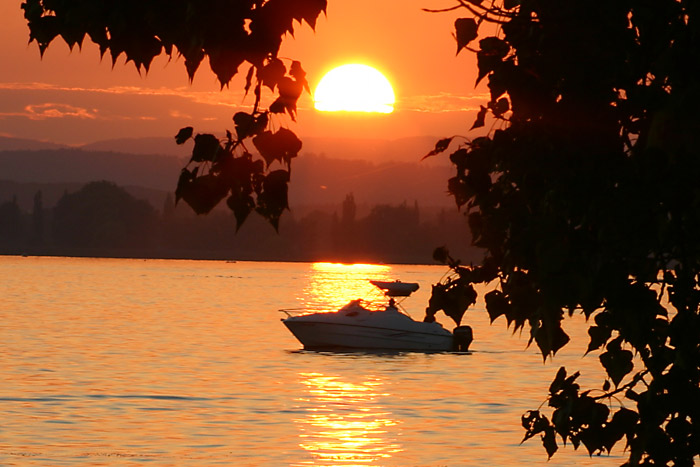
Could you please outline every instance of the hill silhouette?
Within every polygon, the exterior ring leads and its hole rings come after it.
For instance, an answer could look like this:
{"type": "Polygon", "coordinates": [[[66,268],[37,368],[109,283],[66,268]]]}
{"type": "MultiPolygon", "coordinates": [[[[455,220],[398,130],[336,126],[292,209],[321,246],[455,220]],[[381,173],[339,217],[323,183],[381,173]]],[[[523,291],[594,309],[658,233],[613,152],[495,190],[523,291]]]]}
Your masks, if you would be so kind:
{"type": "MultiPolygon", "coordinates": [[[[329,138],[302,136],[302,155],[316,155],[335,159],[356,160],[364,160],[376,163],[391,162],[416,162],[434,147],[437,137],[429,136],[420,136],[395,139],[359,138],[329,138]]],[[[13,150],[33,150],[71,148],[87,151],[108,152],[148,155],[156,154],[183,158],[188,157],[191,150],[189,145],[178,146],[172,136],[161,137],[117,138],[100,140],[74,147],[29,139],[0,137],[0,151],[13,150]]],[[[423,163],[430,166],[440,161],[430,159],[423,163]]]]}
{"type": "MultiPolygon", "coordinates": [[[[422,206],[454,207],[453,201],[448,197],[445,182],[449,177],[450,169],[447,165],[427,164],[417,162],[372,162],[365,160],[350,160],[304,154],[295,161],[293,182],[290,186],[290,202],[293,209],[302,209],[340,204],[348,193],[353,193],[359,207],[383,203],[396,204],[406,201],[420,200],[422,206]]],[[[167,192],[173,192],[181,169],[188,159],[156,154],[137,154],[87,150],[72,148],[35,150],[0,150],[0,201],[23,190],[16,186],[11,186],[10,182],[29,184],[83,184],[97,180],[107,180],[126,187],[140,187],[144,189],[161,191],[160,200],[152,201],[155,207],[160,208],[167,192]]],[[[27,207],[31,199],[21,196],[19,200],[20,205],[27,207]]]]}

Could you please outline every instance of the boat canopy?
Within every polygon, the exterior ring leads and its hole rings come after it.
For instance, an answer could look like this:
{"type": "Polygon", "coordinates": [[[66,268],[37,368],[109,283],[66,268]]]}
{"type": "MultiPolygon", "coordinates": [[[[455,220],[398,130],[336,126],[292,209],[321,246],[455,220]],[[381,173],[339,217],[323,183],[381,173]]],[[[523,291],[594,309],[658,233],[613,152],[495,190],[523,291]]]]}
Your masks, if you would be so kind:
{"type": "Polygon", "coordinates": [[[383,291],[386,296],[391,297],[408,297],[419,288],[419,284],[417,283],[402,282],[398,280],[394,281],[382,281],[370,280],[369,282],[383,291]]]}

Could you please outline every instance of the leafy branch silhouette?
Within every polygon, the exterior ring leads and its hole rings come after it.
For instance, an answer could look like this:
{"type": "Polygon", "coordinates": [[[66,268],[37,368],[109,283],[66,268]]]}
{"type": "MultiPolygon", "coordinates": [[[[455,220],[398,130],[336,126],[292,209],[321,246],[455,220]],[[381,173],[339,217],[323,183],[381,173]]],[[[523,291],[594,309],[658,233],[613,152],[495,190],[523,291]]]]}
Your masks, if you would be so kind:
{"type": "Polygon", "coordinates": [[[21,6],[30,31],[30,42],[36,42],[42,56],[51,43],[60,36],[71,49],[82,46],[86,39],[98,45],[102,56],[109,52],[113,66],[122,55],[140,72],[147,72],[154,58],[162,54],[182,56],[190,82],[206,57],[223,90],[244,65],[248,65],[245,81],[246,94],[252,89],[255,99],[251,113],[239,112],[234,115],[235,133],[228,131],[224,139],[208,134],[193,134],[192,127],[182,128],[175,138],[180,145],[192,138],[194,142],[191,160],[183,170],[177,185],[176,197],[185,201],[198,214],[207,213],[224,199],[235,215],[239,228],[253,209],[277,228],[281,214],[288,207],[287,190],[291,172],[291,161],[301,149],[301,141],[288,128],[275,128],[273,116],[287,115],[295,121],[297,101],[304,90],[309,90],[305,72],[297,60],[288,66],[277,56],[283,37],[294,34],[295,24],[305,23],[313,29],[320,14],[325,12],[327,0],[262,0],[201,2],[194,0],[165,0],[110,2],[87,0],[25,0],[21,6]],[[262,109],[261,98],[263,85],[278,95],[267,108],[262,109]],[[252,139],[252,145],[243,144],[248,139],[252,139]],[[275,161],[284,164],[277,168],[275,161]]]}
{"type": "MultiPolygon", "coordinates": [[[[580,4],[534,0],[461,1],[443,11],[467,10],[472,16],[455,20],[457,54],[466,49],[476,54],[478,67],[477,84],[486,78],[491,100],[480,108],[472,128],[484,127],[488,119],[503,123],[502,128],[463,142],[448,156],[456,171],[447,186],[458,207],[467,215],[474,245],[482,248],[485,256],[479,264],[464,266],[444,249],[437,249],[434,257],[455,272],[443,287],[460,290],[446,307],[464,307],[462,296],[471,296],[479,283],[492,289],[484,297],[491,322],[502,316],[514,332],[526,329],[545,359],[554,355],[571,340],[562,327],[563,320],[579,312],[589,321],[589,352],[596,353],[607,377],[596,397],[577,384],[578,372],[569,376],[565,368],[559,370],[547,394],[550,416],[538,409],[527,412],[522,419],[526,440],[539,434],[549,458],[558,450],[558,440],[585,447],[590,454],[609,452],[624,437],[629,454],[628,465],[691,465],[700,452],[700,286],[700,197],[699,118],[700,93],[696,77],[700,70],[699,9],[693,2],[670,0],[651,3],[640,0],[580,4]],[[498,34],[480,38],[479,30],[484,23],[499,24],[498,34]]],[[[426,158],[446,153],[454,138],[440,139],[426,158]]]]}

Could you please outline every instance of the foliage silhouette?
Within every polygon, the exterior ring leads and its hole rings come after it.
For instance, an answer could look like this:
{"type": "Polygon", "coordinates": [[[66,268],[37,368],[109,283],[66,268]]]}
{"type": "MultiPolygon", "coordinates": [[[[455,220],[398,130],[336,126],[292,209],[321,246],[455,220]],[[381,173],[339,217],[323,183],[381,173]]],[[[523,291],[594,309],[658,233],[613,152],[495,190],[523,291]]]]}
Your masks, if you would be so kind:
{"type": "MultiPolygon", "coordinates": [[[[539,434],[550,458],[561,442],[584,447],[591,455],[609,451],[624,438],[629,457],[626,465],[691,465],[700,452],[700,329],[698,277],[700,270],[700,123],[697,112],[700,101],[700,29],[700,4],[683,0],[595,2],[585,4],[534,0],[464,1],[447,10],[466,9],[472,14],[454,23],[458,50],[468,49],[478,56],[478,82],[487,77],[491,100],[481,108],[473,127],[483,127],[488,116],[493,124],[487,136],[469,139],[449,155],[456,171],[447,188],[468,217],[474,244],[486,250],[481,264],[465,266],[442,249],[434,255],[454,270],[454,278],[442,287],[462,288],[451,304],[461,310],[475,283],[487,284],[493,289],[484,297],[491,322],[502,315],[515,332],[525,328],[546,360],[570,341],[562,326],[563,319],[582,312],[590,323],[588,352],[596,352],[608,377],[598,390],[583,390],[576,381],[579,375],[560,368],[548,391],[549,415],[535,409],[523,415],[524,441],[539,434]],[[499,33],[475,42],[474,27],[496,22],[499,33]]],[[[440,140],[426,158],[446,151],[453,139],[440,140]]]]}
{"type": "MultiPolygon", "coordinates": [[[[287,189],[291,160],[299,151],[301,143],[291,130],[280,128],[273,132],[272,115],[287,114],[293,121],[296,116],[296,103],[304,89],[309,90],[304,71],[299,62],[293,61],[288,68],[277,56],[284,36],[293,35],[295,24],[304,22],[314,29],[318,17],[326,8],[326,0],[260,0],[199,2],[195,0],[169,0],[106,2],[90,0],[25,0],[21,5],[30,30],[30,42],[36,41],[42,56],[51,42],[59,36],[72,48],[81,47],[86,38],[98,45],[103,56],[109,50],[113,65],[122,54],[140,71],[147,72],[154,58],[162,54],[182,56],[191,81],[205,56],[222,87],[227,86],[245,63],[249,64],[245,85],[246,94],[252,87],[255,100],[251,113],[239,112],[234,117],[236,138],[229,131],[223,141],[211,134],[196,134],[191,162],[183,170],[177,186],[177,199],[183,199],[198,214],[205,214],[225,198],[236,217],[239,228],[253,209],[277,228],[282,211],[287,208],[287,189]],[[266,166],[259,165],[243,142],[250,137],[265,160],[266,166]],[[265,109],[261,108],[262,85],[277,93],[276,99],[265,109]],[[270,163],[275,160],[286,162],[286,169],[271,170],[270,163]]],[[[176,142],[181,145],[192,136],[193,130],[189,126],[177,133],[176,142]]]]}

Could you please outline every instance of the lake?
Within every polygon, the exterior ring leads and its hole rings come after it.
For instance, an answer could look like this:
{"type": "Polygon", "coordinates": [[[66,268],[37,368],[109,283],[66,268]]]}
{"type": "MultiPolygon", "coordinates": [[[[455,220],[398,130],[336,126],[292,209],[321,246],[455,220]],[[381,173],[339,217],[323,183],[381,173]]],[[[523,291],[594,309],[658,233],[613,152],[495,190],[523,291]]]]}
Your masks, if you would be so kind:
{"type": "MultiPolygon", "coordinates": [[[[582,357],[588,341],[584,321],[574,319],[565,326],[574,341],[546,365],[535,347],[527,348],[528,334],[512,334],[501,317],[491,326],[482,302],[466,313],[464,322],[473,326],[475,338],[469,353],[329,353],[305,351],[281,322],[279,308],[313,306],[334,309],[353,299],[372,295],[368,279],[416,281],[422,288],[404,304],[415,319],[422,319],[432,283],[439,281],[447,268],[435,266],[109,259],[0,256],[0,465],[45,465],[272,466],[423,466],[620,465],[625,460],[621,445],[612,455],[590,458],[584,449],[561,448],[549,462],[538,436],[522,444],[521,414],[539,407],[559,366],[582,371],[581,386],[600,387],[603,378],[595,356],[582,357]]],[[[455,326],[440,312],[439,321],[450,330],[455,326]]]]}

